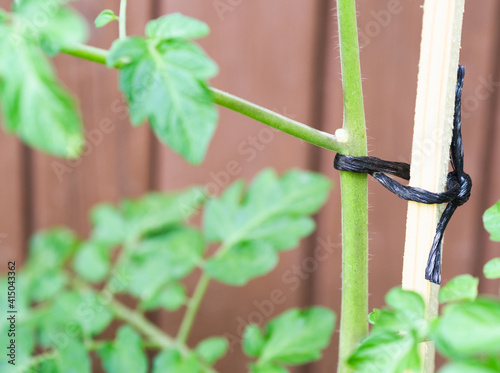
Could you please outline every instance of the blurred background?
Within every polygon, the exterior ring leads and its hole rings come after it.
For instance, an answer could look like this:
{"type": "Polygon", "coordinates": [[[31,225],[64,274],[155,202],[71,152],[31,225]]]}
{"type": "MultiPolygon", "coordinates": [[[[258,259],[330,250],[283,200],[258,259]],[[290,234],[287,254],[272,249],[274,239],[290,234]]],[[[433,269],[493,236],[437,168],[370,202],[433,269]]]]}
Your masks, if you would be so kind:
{"type": "MultiPolygon", "coordinates": [[[[275,167],[280,173],[293,167],[305,168],[323,173],[334,181],[334,188],[327,205],[317,217],[317,231],[296,250],[282,254],[279,266],[269,275],[253,281],[247,287],[235,288],[212,282],[194,327],[191,344],[209,335],[225,335],[232,344],[232,352],[216,366],[222,372],[244,372],[246,363],[239,344],[243,326],[250,322],[262,324],[288,307],[320,304],[333,308],[339,315],[341,279],[340,193],[338,172],[332,168],[334,153],[313,146],[228,110],[220,108],[220,123],[205,160],[199,168],[191,166],[156,140],[147,125],[132,129],[128,121],[125,104],[117,86],[117,72],[97,64],[67,56],[59,56],[55,59],[60,78],[79,99],[88,142],[84,155],[75,162],[52,158],[23,146],[16,138],[0,133],[0,259],[22,261],[26,258],[28,239],[34,231],[56,225],[68,226],[85,238],[89,231],[88,211],[95,203],[139,196],[148,191],[180,189],[193,184],[210,185],[217,193],[237,178],[249,180],[264,167],[275,167]],[[238,163],[236,178],[226,171],[228,163],[238,163]]],[[[210,24],[212,34],[200,43],[221,68],[212,85],[324,131],[333,132],[342,125],[342,101],[335,1],[267,0],[184,0],[144,1],[130,0],[128,33],[141,35],[148,20],[176,10],[210,24]]],[[[484,210],[500,199],[500,132],[498,128],[500,102],[499,29],[500,2],[493,0],[470,1],[466,2],[460,62],[467,67],[463,100],[463,129],[466,169],[474,183],[471,200],[456,212],[447,230],[444,242],[443,284],[457,274],[470,273],[481,277],[483,263],[500,254],[500,244],[490,242],[480,220],[484,210]]],[[[410,161],[423,0],[358,0],[361,63],[370,155],[396,161],[410,161]]],[[[373,178],[369,182],[370,226],[370,308],[383,306],[384,294],[391,288],[400,284],[407,203],[384,190],[373,178]]],[[[101,10],[108,8],[118,11],[119,0],[74,2],[74,6],[92,23],[101,10]]],[[[337,332],[322,361],[294,372],[313,373],[331,372],[336,363],[337,332]]],[[[116,23],[101,29],[91,28],[90,44],[106,49],[118,35],[116,23]]],[[[176,330],[181,315],[158,312],[147,315],[167,330],[176,330]]],[[[479,291],[498,295],[498,283],[482,280],[479,291]]],[[[196,279],[190,278],[191,290],[196,279]]]]}

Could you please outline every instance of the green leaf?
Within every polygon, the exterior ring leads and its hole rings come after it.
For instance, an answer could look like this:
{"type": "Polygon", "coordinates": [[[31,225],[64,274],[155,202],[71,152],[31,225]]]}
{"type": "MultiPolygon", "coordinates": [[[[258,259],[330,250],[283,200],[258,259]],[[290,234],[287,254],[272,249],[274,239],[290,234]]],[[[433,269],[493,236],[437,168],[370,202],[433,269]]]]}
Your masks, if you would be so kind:
{"type": "Polygon", "coordinates": [[[65,287],[68,282],[67,276],[59,269],[55,269],[46,271],[36,274],[36,279],[31,282],[29,292],[32,301],[36,302],[40,302],[48,300],[53,298],[58,295],[61,290],[65,287]]]}
{"type": "Polygon", "coordinates": [[[335,316],[333,312],[325,308],[319,307],[313,307],[306,310],[293,309],[289,310],[275,318],[266,325],[265,332],[265,341],[263,346],[259,348],[260,340],[259,342],[255,331],[245,333],[243,343],[246,349],[253,354],[258,353],[258,360],[257,365],[284,364],[288,364],[292,365],[301,364],[316,360],[321,357],[321,350],[328,346],[333,330],[335,322],[335,316]],[[246,341],[247,337],[253,339],[253,341],[246,341]]]}
{"type": "Polygon", "coordinates": [[[495,279],[500,278],[500,258],[494,258],[486,263],[483,269],[483,272],[486,278],[491,279],[495,279]]]}
{"type": "Polygon", "coordinates": [[[73,266],[76,273],[83,279],[92,283],[97,283],[102,281],[106,278],[111,266],[111,253],[109,249],[106,245],[100,243],[89,241],[81,246],[74,259],[73,266]]]}
{"type": "Polygon", "coordinates": [[[258,325],[252,324],[247,326],[244,333],[243,342],[243,349],[246,354],[251,357],[256,357],[260,356],[264,347],[266,343],[266,338],[263,334],[258,325]]]}
{"type": "Polygon", "coordinates": [[[130,293],[143,301],[149,301],[164,286],[168,283],[183,278],[189,274],[201,261],[204,248],[204,243],[201,235],[197,230],[188,228],[179,228],[172,231],[156,236],[154,236],[142,242],[139,247],[132,255],[129,262],[126,265],[126,272],[130,274],[129,289],[130,293]]]}
{"type": "Polygon", "coordinates": [[[420,366],[420,360],[418,352],[418,345],[423,339],[427,332],[427,325],[425,317],[425,303],[419,294],[396,287],[386,294],[386,302],[390,307],[375,310],[370,317],[374,324],[371,332],[360,344],[347,361],[358,372],[373,373],[378,372],[397,373],[409,370],[418,371],[420,366]]]}
{"type": "Polygon", "coordinates": [[[450,358],[462,359],[468,357],[479,356],[497,356],[500,352],[500,303],[497,299],[483,298],[479,298],[474,301],[469,301],[451,304],[444,308],[442,316],[433,322],[431,332],[431,336],[434,341],[439,352],[450,358]]]}
{"type": "Polygon", "coordinates": [[[464,275],[456,276],[451,280],[443,287],[439,290],[439,302],[442,303],[466,300],[472,300],[476,299],[478,293],[478,289],[479,279],[467,274],[464,275]]]}
{"type": "Polygon", "coordinates": [[[353,355],[349,358],[348,362],[358,373],[402,373],[409,370],[414,371],[419,371],[420,365],[420,360],[418,352],[418,343],[411,334],[381,333],[372,333],[362,341],[360,345],[353,355]]]}
{"type": "Polygon", "coordinates": [[[107,344],[99,350],[99,355],[103,363],[103,365],[107,373],[146,373],[148,369],[148,361],[142,347],[142,341],[139,335],[129,326],[123,326],[118,330],[116,339],[113,343],[107,344]]]}
{"type": "Polygon", "coordinates": [[[262,365],[254,364],[250,364],[250,373],[288,373],[289,371],[285,368],[281,366],[273,364],[266,364],[262,365]]]}
{"type": "Polygon", "coordinates": [[[79,155],[84,145],[84,140],[81,122],[74,99],[68,93],[59,83],[50,64],[37,46],[22,40],[18,43],[13,42],[15,34],[9,31],[5,32],[0,29],[0,56],[0,101],[2,105],[2,110],[4,126],[7,132],[16,134],[27,144],[53,155],[67,157],[75,157],[79,155]]]}
{"type": "Polygon", "coordinates": [[[16,30],[21,32],[21,37],[25,40],[38,43],[47,54],[54,55],[59,52],[61,48],[67,46],[86,42],[88,35],[88,30],[86,22],[83,18],[71,8],[62,6],[67,1],[62,1],[54,2],[48,5],[46,1],[42,0],[30,0],[26,1],[18,2],[15,8],[18,23],[16,30]]]}
{"type": "Polygon", "coordinates": [[[232,247],[221,256],[215,256],[207,260],[205,267],[205,273],[218,281],[232,285],[236,285],[240,286],[245,284],[251,279],[267,273],[275,267],[278,261],[278,256],[276,252],[270,244],[265,242],[253,241],[255,242],[244,242],[232,247]]]}
{"type": "MultiPolygon", "coordinates": [[[[180,39],[170,39],[162,41],[155,39],[143,39],[135,37],[120,39],[114,42],[107,57],[107,65],[120,67],[120,88],[127,100],[132,123],[138,125],[147,119],[158,138],[191,163],[198,164],[203,160],[209,143],[214,133],[218,117],[211,93],[207,85],[207,80],[217,74],[217,66],[197,45],[180,39]]],[[[150,32],[160,36],[161,26],[150,26],[150,32]]]]}
{"type": "Polygon", "coordinates": [[[376,324],[378,319],[379,318],[382,311],[379,309],[375,308],[369,315],[368,320],[370,324],[376,324]]]}
{"type": "Polygon", "coordinates": [[[153,310],[162,307],[169,311],[174,311],[176,310],[186,303],[187,297],[185,288],[180,284],[176,283],[172,283],[167,285],[166,287],[160,290],[154,295],[150,299],[142,300],[140,303],[140,308],[144,310],[153,310]]]}
{"type": "Polygon", "coordinates": [[[273,170],[263,170],[254,180],[243,196],[243,185],[239,182],[234,183],[218,198],[211,199],[207,204],[203,220],[204,230],[207,240],[214,242],[221,241],[230,246],[242,241],[255,240],[267,241],[277,250],[284,250],[297,246],[300,239],[310,233],[314,229],[314,224],[307,215],[317,212],[327,199],[331,184],[329,180],[321,175],[306,171],[292,170],[278,178],[273,170]]]}
{"type": "Polygon", "coordinates": [[[183,356],[180,352],[174,349],[170,349],[163,351],[154,358],[153,365],[153,373],[200,373],[203,371],[200,363],[193,354],[188,354],[187,356],[183,356]]]}
{"type": "Polygon", "coordinates": [[[166,193],[151,193],[138,199],[125,201],[121,203],[121,208],[126,224],[126,236],[129,241],[133,241],[151,234],[160,232],[180,223],[184,223],[194,214],[204,201],[205,197],[201,189],[197,187],[193,187],[180,192],[166,193]]]}
{"type": "Polygon", "coordinates": [[[34,273],[40,273],[49,270],[60,269],[66,261],[76,250],[79,244],[78,239],[71,230],[60,228],[56,228],[36,233],[30,241],[30,254],[27,265],[34,273]]]}
{"type": "Polygon", "coordinates": [[[193,18],[185,16],[179,13],[174,13],[158,18],[159,19],[149,21],[146,27],[146,36],[149,38],[154,38],[163,40],[172,39],[195,39],[204,37],[208,35],[210,30],[207,24],[203,22],[193,18]]]}
{"type": "Polygon", "coordinates": [[[483,216],[483,221],[485,229],[490,233],[490,240],[495,241],[500,241],[500,200],[494,205],[486,210],[483,216]]]}
{"type": "Polygon", "coordinates": [[[212,365],[218,360],[225,355],[228,349],[228,343],[226,339],[222,337],[212,337],[204,340],[198,344],[195,350],[196,355],[202,360],[211,365],[212,365]]]}
{"type": "Polygon", "coordinates": [[[110,204],[99,204],[91,210],[91,220],[93,227],[92,236],[92,240],[112,247],[119,245],[124,243],[126,235],[126,228],[123,216],[119,210],[110,204]]]}
{"type": "Polygon", "coordinates": [[[57,364],[58,368],[61,372],[70,373],[91,373],[91,362],[86,350],[82,342],[75,339],[70,339],[67,343],[60,346],[59,353],[57,360],[57,364]]]}
{"type": "Polygon", "coordinates": [[[106,9],[101,12],[96,18],[94,22],[94,24],[96,28],[100,28],[115,20],[118,20],[118,18],[114,13],[112,10],[106,9]]]}
{"type": "Polygon", "coordinates": [[[441,373],[499,373],[500,366],[487,366],[479,362],[456,362],[454,363],[448,364],[438,371],[441,373]]]}

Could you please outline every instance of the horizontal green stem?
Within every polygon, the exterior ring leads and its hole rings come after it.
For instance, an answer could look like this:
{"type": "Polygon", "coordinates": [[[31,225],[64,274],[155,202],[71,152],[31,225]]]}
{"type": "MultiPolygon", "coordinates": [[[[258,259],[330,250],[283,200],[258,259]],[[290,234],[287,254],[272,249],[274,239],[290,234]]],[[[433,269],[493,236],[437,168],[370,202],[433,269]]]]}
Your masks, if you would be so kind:
{"type": "MultiPolygon", "coordinates": [[[[344,153],[347,147],[346,143],[341,142],[333,135],[316,129],[267,109],[228,93],[211,87],[215,103],[249,117],[281,131],[323,148],[334,151],[344,153]]],[[[78,44],[61,49],[61,52],[80,58],[103,64],[105,64],[108,51],[98,48],[81,44],[78,44]]]]}

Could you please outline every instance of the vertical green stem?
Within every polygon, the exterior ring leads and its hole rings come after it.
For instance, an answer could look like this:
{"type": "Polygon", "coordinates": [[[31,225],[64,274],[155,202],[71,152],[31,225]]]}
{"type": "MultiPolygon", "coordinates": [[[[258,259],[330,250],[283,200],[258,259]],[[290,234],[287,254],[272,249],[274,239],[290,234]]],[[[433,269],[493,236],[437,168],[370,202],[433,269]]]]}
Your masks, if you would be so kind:
{"type": "Polygon", "coordinates": [[[120,2],[119,23],[119,38],[125,38],[126,36],[126,16],[127,0],[121,0],[120,2]]]}
{"type": "MultiPolygon", "coordinates": [[[[368,306],[368,254],[367,211],[368,207],[367,198],[367,174],[358,174],[347,172],[341,172],[342,224],[342,298],[338,373],[353,372],[345,362],[362,337],[366,335],[368,331],[367,316],[368,306]]],[[[348,154],[356,156],[367,156],[367,146],[362,91],[355,0],[339,0],[337,5],[344,104],[344,128],[348,133],[348,154]]]]}

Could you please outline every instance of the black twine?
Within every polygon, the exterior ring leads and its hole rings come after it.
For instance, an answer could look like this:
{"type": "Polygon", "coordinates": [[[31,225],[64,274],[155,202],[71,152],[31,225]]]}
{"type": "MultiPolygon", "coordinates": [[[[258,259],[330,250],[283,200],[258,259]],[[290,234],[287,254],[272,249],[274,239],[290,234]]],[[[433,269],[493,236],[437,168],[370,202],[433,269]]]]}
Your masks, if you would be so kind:
{"type": "Polygon", "coordinates": [[[408,180],[410,179],[410,165],[406,163],[386,161],[375,157],[357,157],[337,154],[334,161],[334,168],[338,170],[369,174],[379,181],[383,186],[401,198],[406,200],[428,204],[437,204],[448,203],[440,218],[431,250],[429,256],[425,273],[425,279],[437,284],[441,284],[441,243],[446,227],[457,207],[463,205],[470,197],[472,182],[470,176],[464,172],[464,155],[461,131],[461,99],[465,70],[463,66],[458,66],[455,102],[453,134],[450,150],[451,163],[453,171],[449,172],[447,178],[447,191],[440,193],[435,193],[418,188],[403,185],[385,174],[390,174],[408,180]]]}

